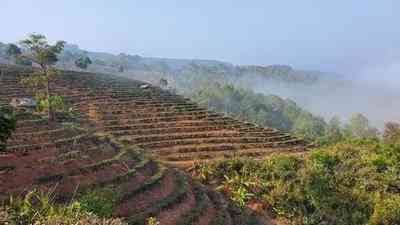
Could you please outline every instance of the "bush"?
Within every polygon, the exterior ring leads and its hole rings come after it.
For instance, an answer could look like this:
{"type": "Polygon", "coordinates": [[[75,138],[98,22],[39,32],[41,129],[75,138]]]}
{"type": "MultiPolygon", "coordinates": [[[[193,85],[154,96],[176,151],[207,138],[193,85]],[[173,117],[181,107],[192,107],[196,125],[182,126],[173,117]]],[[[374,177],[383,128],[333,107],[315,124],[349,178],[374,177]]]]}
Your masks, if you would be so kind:
{"type": "Polygon", "coordinates": [[[396,225],[400,224],[400,196],[396,195],[391,195],[393,196],[389,196],[384,199],[378,200],[374,208],[374,212],[372,216],[371,217],[369,225],[396,225]]]}
{"type": "Polygon", "coordinates": [[[303,225],[315,225],[319,224],[332,225],[340,224],[351,225],[392,225],[399,224],[400,212],[400,145],[385,145],[374,139],[362,139],[364,140],[348,141],[313,151],[307,157],[275,155],[268,158],[261,162],[246,160],[229,160],[217,163],[209,173],[213,176],[210,183],[217,182],[224,187],[229,186],[223,189],[231,199],[241,205],[245,205],[253,199],[264,201],[268,205],[278,214],[287,218],[294,224],[303,225]]]}

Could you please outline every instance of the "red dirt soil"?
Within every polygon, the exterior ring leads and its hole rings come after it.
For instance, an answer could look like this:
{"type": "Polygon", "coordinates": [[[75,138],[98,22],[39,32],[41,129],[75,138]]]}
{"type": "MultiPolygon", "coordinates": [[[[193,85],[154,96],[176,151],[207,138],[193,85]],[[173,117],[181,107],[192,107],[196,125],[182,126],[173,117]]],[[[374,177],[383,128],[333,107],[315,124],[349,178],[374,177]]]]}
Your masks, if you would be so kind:
{"type": "Polygon", "coordinates": [[[190,212],[191,209],[195,207],[196,203],[193,192],[192,191],[190,186],[187,191],[187,197],[180,204],[176,204],[172,207],[168,209],[163,211],[158,215],[157,214],[157,219],[158,221],[162,221],[162,225],[173,225],[177,224],[178,220],[183,217],[186,213],[190,212]]]}
{"type": "Polygon", "coordinates": [[[153,203],[158,201],[166,197],[172,193],[174,189],[174,178],[171,173],[167,173],[164,177],[161,182],[161,184],[151,188],[151,189],[144,192],[135,197],[124,202],[117,207],[115,214],[122,217],[126,217],[135,213],[137,213],[144,209],[148,207],[153,203]]]}
{"type": "Polygon", "coordinates": [[[204,213],[194,225],[208,225],[210,224],[212,219],[217,215],[216,210],[213,204],[210,204],[209,206],[204,213]]]}

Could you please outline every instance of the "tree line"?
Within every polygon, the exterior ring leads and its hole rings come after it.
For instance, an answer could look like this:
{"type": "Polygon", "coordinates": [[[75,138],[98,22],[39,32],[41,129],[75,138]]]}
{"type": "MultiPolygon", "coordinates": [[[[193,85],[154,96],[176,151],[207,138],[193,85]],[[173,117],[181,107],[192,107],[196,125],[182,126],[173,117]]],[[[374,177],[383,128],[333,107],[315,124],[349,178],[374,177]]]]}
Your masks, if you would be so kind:
{"type": "MultiPolygon", "coordinates": [[[[237,88],[232,85],[215,83],[214,85],[208,85],[200,90],[193,93],[191,97],[199,103],[207,106],[217,111],[225,113],[240,120],[252,122],[262,126],[270,127],[295,134],[295,135],[315,142],[321,144],[327,144],[336,143],[346,139],[358,139],[379,138],[380,134],[378,129],[372,126],[367,117],[360,113],[356,113],[345,123],[336,115],[328,121],[303,109],[290,99],[282,99],[281,97],[273,95],[267,95],[256,93],[248,89],[237,88]]],[[[396,130],[398,125],[392,122],[387,124],[385,133],[394,133],[389,130],[396,130]]]]}

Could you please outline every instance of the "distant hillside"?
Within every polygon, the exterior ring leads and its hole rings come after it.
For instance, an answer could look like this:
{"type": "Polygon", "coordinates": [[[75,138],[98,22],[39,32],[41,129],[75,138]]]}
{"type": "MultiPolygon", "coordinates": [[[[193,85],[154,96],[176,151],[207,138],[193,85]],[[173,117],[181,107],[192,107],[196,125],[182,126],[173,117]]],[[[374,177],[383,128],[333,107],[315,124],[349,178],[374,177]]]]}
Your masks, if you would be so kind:
{"type": "MultiPolygon", "coordinates": [[[[259,66],[236,66],[226,62],[211,60],[187,59],[172,59],[164,58],[142,57],[138,55],[129,55],[122,53],[118,55],[114,55],[109,53],[93,52],[82,50],[76,45],[67,45],[60,58],[58,66],[64,69],[77,70],[73,62],[83,55],[87,55],[92,59],[93,63],[89,69],[90,71],[112,73],[120,72],[129,73],[145,73],[150,72],[170,77],[175,77],[185,75],[209,75],[217,77],[222,76],[228,80],[232,80],[243,77],[254,75],[264,78],[288,82],[312,83],[318,80],[320,73],[296,70],[289,66],[285,65],[259,66]]],[[[6,44],[0,43],[0,60],[6,61],[6,44]]]]}
{"type": "MultiPolygon", "coordinates": [[[[268,95],[275,95],[292,100],[305,109],[328,120],[337,114],[345,120],[349,119],[353,113],[361,113],[370,118],[374,125],[382,128],[385,121],[399,121],[399,116],[395,113],[400,110],[398,104],[385,104],[389,102],[396,102],[400,95],[399,90],[393,90],[374,84],[366,84],[360,80],[354,79],[354,76],[342,76],[335,73],[300,70],[287,65],[272,65],[268,66],[248,65],[235,65],[225,62],[213,60],[183,59],[173,59],[146,57],[135,55],[120,54],[116,55],[108,53],[94,52],[82,50],[76,45],[67,45],[58,64],[61,69],[82,71],[74,65],[75,60],[84,55],[89,56],[94,63],[88,67],[87,72],[115,74],[159,85],[162,78],[168,80],[168,88],[177,90],[181,94],[190,96],[204,88],[217,83],[224,85],[232,85],[238,88],[243,88],[268,95]],[[346,104],[349,100],[353,104],[346,104]]],[[[5,53],[6,45],[0,43],[0,63],[8,63],[5,53]]]]}

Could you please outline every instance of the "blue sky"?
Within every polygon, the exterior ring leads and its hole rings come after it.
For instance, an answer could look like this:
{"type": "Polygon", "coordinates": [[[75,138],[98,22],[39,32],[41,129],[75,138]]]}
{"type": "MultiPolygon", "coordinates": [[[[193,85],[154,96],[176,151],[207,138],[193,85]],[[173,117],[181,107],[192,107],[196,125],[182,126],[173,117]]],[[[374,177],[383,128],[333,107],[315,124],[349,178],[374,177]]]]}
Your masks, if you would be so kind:
{"type": "Polygon", "coordinates": [[[145,56],[151,56],[175,58],[198,58],[222,60],[238,64],[256,64],[260,65],[279,64],[289,64],[301,69],[322,70],[342,73],[367,71],[369,67],[378,68],[398,68],[400,60],[400,0],[337,0],[333,1],[313,0],[230,0],[157,0],[113,0],[2,0],[0,16],[2,31],[0,37],[0,42],[13,42],[25,37],[27,33],[36,32],[47,35],[51,40],[60,39],[77,44],[84,49],[117,53],[123,52],[145,56]]]}

